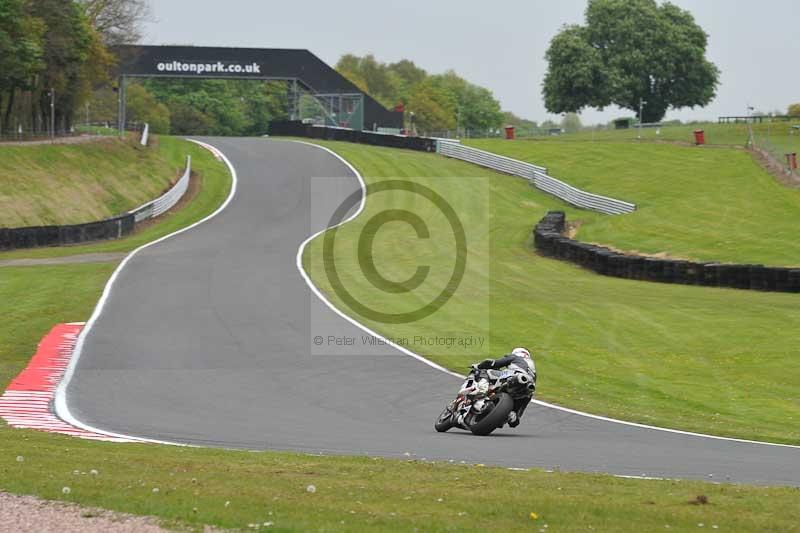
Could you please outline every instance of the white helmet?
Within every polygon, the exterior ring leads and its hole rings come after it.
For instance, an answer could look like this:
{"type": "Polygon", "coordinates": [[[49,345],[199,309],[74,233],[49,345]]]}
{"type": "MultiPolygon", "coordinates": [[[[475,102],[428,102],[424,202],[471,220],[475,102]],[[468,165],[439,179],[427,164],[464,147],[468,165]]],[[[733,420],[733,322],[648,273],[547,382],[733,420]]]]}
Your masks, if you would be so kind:
{"type": "Polygon", "coordinates": [[[530,353],[526,348],[522,347],[518,347],[513,349],[511,353],[516,356],[522,357],[527,359],[531,359],[531,355],[530,353]]]}

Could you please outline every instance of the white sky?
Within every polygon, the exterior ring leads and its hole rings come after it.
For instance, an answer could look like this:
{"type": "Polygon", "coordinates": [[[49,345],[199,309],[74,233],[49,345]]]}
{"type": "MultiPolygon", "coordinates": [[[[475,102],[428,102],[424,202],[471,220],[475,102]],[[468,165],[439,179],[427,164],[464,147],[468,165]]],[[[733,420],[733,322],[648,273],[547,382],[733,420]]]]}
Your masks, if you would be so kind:
{"type": "MultiPolygon", "coordinates": [[[[541,81],[546,70],[544,54],[550,40],[563,24],[582,23],[587,0],[510,0],[490,2],[483,0],[367,0],[299,1],[227,0],[223,2],[204,2],[196,0],[150,0],[156,21],[149,25],[145,43],[278,48],[307,48],[333,66],[343,53],[374,54],[379,61],[392,62],[406,58],[434,74],[451,68],[470,81],[491,89],[504,108],[531,120],[559,119],[546,114],[541,93],[541,81]]],[[[761,111],[785,110],[790,103],[800,102],[800,70],[798,66],[800,5],[799,0],[672,0],[676,4],[690,11],[709,36],[708,58],[722,70],[716,99],[707,107],[668,112],[667,119],[715,119],[720,115],[744,115],[748,103],[761,111]]],[[[610,108],[601,112],[590,108],[581,113],[584,124],[602,122],[631,113],[610,108]]]]}

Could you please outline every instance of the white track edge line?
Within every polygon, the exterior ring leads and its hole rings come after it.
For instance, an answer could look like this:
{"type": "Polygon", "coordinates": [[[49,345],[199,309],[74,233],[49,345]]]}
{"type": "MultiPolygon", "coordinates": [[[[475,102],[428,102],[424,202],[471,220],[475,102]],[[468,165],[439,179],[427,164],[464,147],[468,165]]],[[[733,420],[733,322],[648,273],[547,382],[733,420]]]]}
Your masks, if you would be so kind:
{"type": "MultiPolygon", "coordinates": [[[[309,142],[286,139],[289,141],[316,147],[329,153],[345,164],[353,173],[358,180],[362,191],[362,197],[358,210],[350,217],[334,226],[319,231],[306,239],[299,247],[296,259],[297,268],[308,286],[317,297],[339,316],[369,334],[383,341],[397,350],[422,362],[431,367],[461,379],[465,376],[449,370],[403,347],[398,345],[374,331],[367,326],[358,322],[334,306],[320,290],[316,287],[303,267],[302,258],[306,245],[315,238],[326,231],[340,226],[356,218],[364,209],[366,201],[366,185],[361,175],[355,167],[337,153],[326,147],[309,142]]],[[[560,406],[539,400],[532,400],[532,402],[544,407],[598,420],[640,428],[690,436],[741,443],[800,449],[800,445],[796,445],[744,439],[699,433],[632,422],[592,414],[560,406]]]]}
{"type": "Polygon", "coordinates": [[[212,213],[200,220],[186,227],[147,243],[135,249],[127,255],[117,267],[106,284],[102,294],[91,316],[79,335],[68,366],[55,394],[54,405],[54,412],[56,416],[65,422],[75,427],[103,435],[140,442],[185,446],[193,446],[188,444],[122,434],[109,431],[94,427],[77,419],[69,409],[66,397],[66,390],[71,380],[80,357],[85,339],[99,317],[103,310],[116,278],[128,262],[132,258],[140,251],[191,229],[213,218],[223,211],[233,199],[237,189],[238,179],[236,171],[229,159],[217,147],[192,139],[186,139],[208,150],[216,156],[218,154],[226,165],[231,175],[231,189],[224,203],[212,213]]]}

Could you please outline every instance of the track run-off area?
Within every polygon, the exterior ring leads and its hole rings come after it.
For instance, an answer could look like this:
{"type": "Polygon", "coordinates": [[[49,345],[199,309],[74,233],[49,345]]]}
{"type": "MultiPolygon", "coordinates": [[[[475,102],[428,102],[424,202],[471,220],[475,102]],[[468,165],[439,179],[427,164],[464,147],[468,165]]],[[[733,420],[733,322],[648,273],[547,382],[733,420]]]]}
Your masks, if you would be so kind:
{"type": "Polygon", "coordinates": [[[359,176],[347,163],[326,150],[303,143],[257,139],[202,138],[225,155],[235,174],[236,186],[225,208],[202,224],[134,252],[118,269],[85,329],[57,399],[57,415],[86,430],[161,442],[260,450],[295,450],[312,453],[413,457],[495,465],[610,473],[620,475],[800,486],[800,448],[732,440],[639,426],[587,415],[539,403],[530,406],[521,425],[513,431],[503,430],[486,439],[456,431],[437,435],[432,422],[460,385],[458,377],[389,344],[351,346],[346,350],[314,348],[312,337],[329,334],[358,338],[368,332],[325,302],[306,278],[298,259],[299,248],[312,236],[324,230],[335,210],[364,186],[359,176]],[[319,181],[309,190],[310,177],[336,178],[319,181]]]}

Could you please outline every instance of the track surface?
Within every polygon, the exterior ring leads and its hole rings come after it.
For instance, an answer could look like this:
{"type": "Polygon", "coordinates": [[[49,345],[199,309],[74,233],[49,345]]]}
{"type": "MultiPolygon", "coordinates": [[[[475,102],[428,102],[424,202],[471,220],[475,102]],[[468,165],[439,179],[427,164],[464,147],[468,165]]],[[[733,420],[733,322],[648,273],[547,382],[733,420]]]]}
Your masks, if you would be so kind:
{"type": "Polygon", "coordinates": [[[464,461],[520,467],[530,466],[633,475],[771,484],[800,485],[800,449],[718,440],[628,426],[531,405],[520,427],[480,439],[457,430],[441,435],[432,430],[433,421],[459,384],[459,380],[385,346],[367,350],[362,356],[323,354],[312,346],[313,335],[333,333],[361,337],[363,332],[331,311],[309,289],[294,266],[298,245],[322,227],[345,196],[359,189],[359,183],[344,163],[322,150],[304,144],[258,139],[203,139],[223,151],[238,170],[239,190],[226,210],[203,225],[139,252],[120,273],[103,312],[88,335],[66,397],[71,413],[83,423],[116,433],[183,443],[253,449],[282,449],[341,454],[362,454],[464,461]],[[313,217],[310,211],[309,177],[338,176],[325,194],[315,196],[313,217]]]}

